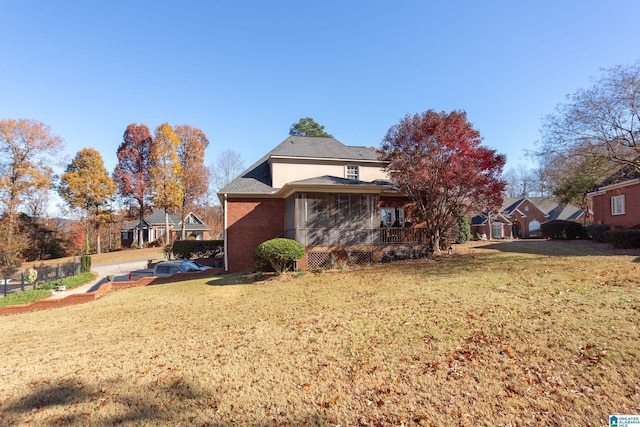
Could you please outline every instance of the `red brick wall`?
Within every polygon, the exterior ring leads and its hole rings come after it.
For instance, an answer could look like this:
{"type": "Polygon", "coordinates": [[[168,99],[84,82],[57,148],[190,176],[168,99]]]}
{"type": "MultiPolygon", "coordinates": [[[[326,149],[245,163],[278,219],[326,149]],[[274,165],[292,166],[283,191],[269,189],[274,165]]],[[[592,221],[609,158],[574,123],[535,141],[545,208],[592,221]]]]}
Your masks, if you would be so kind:
{"type": "Polygon", "coordinates": [[[285,217],[284,200],[280,199],[231,199],[227,201],[227,246],[228,272],[236,272],[251,269],[255,267],[253,256],[255,248],[264,241],[278,237],[282,237],[285,230],[285,217]]]}
{"type": "Polygon", "coordinates": [[[594,223],[599,224],[606,224],[624,228],[628,228],[640,224],[640,184],[636,184],[607,191],[603,194],[594,196],[592,200],[593,206],[594,223]],[[612,215],[611,210],[611,197],[621,195],[625,195],[625,214],[619,215],[612,215]]]}
{"type": "MultiPolygon", "coordinates": [[[[528,200],[525,200],[512,215],[509,219],[513,223],[520,223],[520,236],[523,238],[530,238],[530,233],[529,229],[531,222],[536,221],[541,224],[549,220],[546,214],[539,209],[532,203],[528,200]]],[[[508,230],[510,235],[511,230],[508,230]]]]}

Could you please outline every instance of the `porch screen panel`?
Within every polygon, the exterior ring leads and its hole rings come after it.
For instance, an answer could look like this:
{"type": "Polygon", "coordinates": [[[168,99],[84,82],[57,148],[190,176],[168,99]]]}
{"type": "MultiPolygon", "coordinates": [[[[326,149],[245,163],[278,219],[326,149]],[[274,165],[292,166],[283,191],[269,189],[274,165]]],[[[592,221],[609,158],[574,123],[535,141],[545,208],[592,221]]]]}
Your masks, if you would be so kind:
{"type": "Polygon", "coordinates": [[[369,199],[368,195],[363,195],[355,194],[351,196],[351,213],[350,211],[351,227],[353,229],[369,229],[369,220],[370,216],[368,199],[369,199]]]}
{"type": "Polygon", "coordinates": [[[329,245],[341,245],[341,234],[344,227],[344,220],[342,212],[341,207],[344,202],[344,196],[339,194],[331,194],[330,197],[332,202],[331,205],[331,224],[330,238],[329,245]]]}
{"type": "Polygon", "coordinates": [[[298,239],[295,233],[296,225],[296,195],[287,198],[285,202],[285,223],[286,237],[290,239],[298,239]]]}
{"type": "Polygon", "coordinates": [[[295,217],[295,224],[297,240],[305,246],[329,246],[373,243],[376,238],[375,234],[377,227],[377,198],[373,195],[325,193],[300,193],[296,196],[295,217]]]}
{"type": "Polygon", "coordinates": [[[306,231],[307,223],[307,219],[306,212],[307,208],[306,203],[306,193],[298,193],[296,196],[296,239],[300,244],[304,246],[308,246],[306,231]]]}

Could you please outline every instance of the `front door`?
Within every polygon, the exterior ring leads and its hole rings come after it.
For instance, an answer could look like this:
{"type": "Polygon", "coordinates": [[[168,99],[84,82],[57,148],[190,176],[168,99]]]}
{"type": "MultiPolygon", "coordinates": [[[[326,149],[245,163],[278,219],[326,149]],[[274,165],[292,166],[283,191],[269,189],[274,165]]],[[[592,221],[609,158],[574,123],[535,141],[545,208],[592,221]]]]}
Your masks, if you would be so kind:
{"type": "Polygon", "coordinates": [[[516,222],[512,224],[512,237],[518,239],[522,237],[521,234],[521,226],[519,222],[516,222]]]}

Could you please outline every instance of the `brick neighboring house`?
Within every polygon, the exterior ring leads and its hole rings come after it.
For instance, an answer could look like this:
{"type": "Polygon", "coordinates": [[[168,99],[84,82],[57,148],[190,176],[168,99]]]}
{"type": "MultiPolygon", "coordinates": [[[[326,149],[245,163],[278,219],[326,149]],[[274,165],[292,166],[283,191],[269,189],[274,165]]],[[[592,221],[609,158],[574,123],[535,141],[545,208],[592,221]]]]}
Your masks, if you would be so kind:
{"type": "Polygon", "coordinates": [[[589,194],[592,200],[594,224],[605,224],[620,228],[630,228],[640,225],[640,171],[635,170],[629,166],[622,168],[617,172],[598,185],[597,190],[589,194]]]}
{"type": "Polygon", "coordinates": [[[489,227],[489,220],[485,212],[474,216],[471,220],[471,231],[473,236],[484,234],[488,237],[506,239],[540,237],[540,228],[544,222],[557,219],[575,221],[582,221],[585,211],[573,205],[562,205],[552,198],[530,197],[523,198],[505,198],[499,212],[491,221],[491,231],[489,227]]]}
{"type": "MultiPolygon", "coordinates": [[[[163,210],[156,210],[142,220],[143,238],[144,244],[153,244],[165,235],[165,215],[163,210]]],[[[204,240],[209,239],[210,229],[201,219],[191,211],[185,218],[185,229],[187,238],[194,238],[198,240],[204,240]]],[[[137,244],[139,237],[139,225],[140,221],[133,221],[121,230],[121,243],[122,247],[130,247],[133,243],[137,244]]],[[[180,215],[173,214],[169,214],[169,225],[171,238],[172,242],[181,238],[181,233],[182,223],[180,215]]]]}
{"type": "Polygon", "coordinates": [[[302,268],[314,268],[327,265],[338,253],[367,262],[374,261],[386,245],[417,244],[425,241],[418,228],[405,227],[408,199],[394,190],[375,149],[362,146],[346,146],[334,138],[290,136],[218,192],[224,212],[225,272],[235,272],[255,268],[253,253],[258,245],[267,240],[280,237],[295,239],[305,247],[305,256],[297,265],[302,268]]]}

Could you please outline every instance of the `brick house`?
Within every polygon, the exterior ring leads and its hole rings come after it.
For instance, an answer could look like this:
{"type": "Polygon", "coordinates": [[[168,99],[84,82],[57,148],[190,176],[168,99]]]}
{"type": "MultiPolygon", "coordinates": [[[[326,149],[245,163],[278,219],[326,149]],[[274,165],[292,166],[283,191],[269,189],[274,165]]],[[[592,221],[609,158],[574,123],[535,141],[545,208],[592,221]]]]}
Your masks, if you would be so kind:
{"type": "MultiPolygon", "coordinates": [[[[140,227],[143,229],[143,244],[153,244],[159,241],[165,234],[165,215],[163,210],[155,210],[153,213],[145,217],[140,225],[140,221],[133,221],[121,229],[121,247],[130,247],[133,243],[137,244],[139,239],[139,232],[140,227]]],[[[185,229],[187,238],[194,238],[197,240],[204,240],[209,239],[210,229],[199,217],[191,211],[185,218],[185,229]]],[[[173,214],[169,214],[169,222],[171,242],[181,238],[182,220],[180,215],[173,214]]]]}
{"type": "Polygon", "coordinates": [[[371,262],[379,258],[384,249],[398,244],[420,245],[425,240],[419,228],[411,227],[407,217],[409,200],[393,188],[375,149],[362,146],[346,146],[334,138],[290,136],[218,192],[224,213],[225,271],[234,272],[255,268],[253,253],[258,245],[267,240],[280,237],[295,239],[305,247],[305,257],[297,263],[300,268],[313,268],[325,266],[338,255],[362,262],[371,262]]]}
{"type": "Polygon", "coordinates": [[[630,167],[624,167],[601,183],[595,191],[589,194],[592,201],[594,224],[605,224],[620,228],[630,228],[640,225],[640,171],[637,171],[630,167]]]}
{"type": "Polygon", "coordinates": [[[521,198],[505,198],[501,207],[496,215],[490,219],[484,212],[471,218],[471,231],[473,236],[484,234],[488,237],[503,239],[525,238],[540,237],[540,228],[544,222],[557,219],[575,221],[582,221],[584,214],[583,210],[573,205],[561,205],[553,198],[531,197],[521,198]]]}

